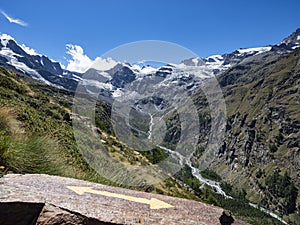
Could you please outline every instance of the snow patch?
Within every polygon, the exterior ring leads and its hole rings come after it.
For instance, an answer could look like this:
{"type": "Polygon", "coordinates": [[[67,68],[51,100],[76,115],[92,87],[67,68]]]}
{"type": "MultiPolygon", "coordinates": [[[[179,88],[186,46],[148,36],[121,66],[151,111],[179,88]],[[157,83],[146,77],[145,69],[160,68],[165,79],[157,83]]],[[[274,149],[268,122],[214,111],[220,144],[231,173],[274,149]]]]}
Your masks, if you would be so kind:
{"type": "Polygon", "coordinates": [[[63,89],[63,87],[58,85],[55,85],[43,78],[37,71],[30,68],[23,63],[18,61],[14,58],[13,58],[7,63],[13,66],[18,70],[24,73],[29,74],[34,78],[48,85],[57,87],[63,89]]]}
{"type": "Polygon", "coordinates": [[[10,49],[5,47],[0,50],[0,55],[4,56],[7,60],[10,60],[11,58],[15,58],[15,56],[22,57],[21,55],[15,53],[10,49]]]}
{"type": "Polygon", "coordinates": [[[223,56],[219,55],[213,55],[206,58],[208,61],[208,59],[212,59],[216,61],[220,61],[223,60],[223,56]]]}
{"type": "Polygon", "coordinates": [[[82,81],[82,85],[87,86],[92,86],[102,89],[108,90],[112,90],[113,88],[112,84],[107,83],[103,83],[96,80],[84,79],[82,81]]]}
{"type": "Polygon", "coordinates": [[[12,36],[11,36],[7,34],[0,34],[1,45],[2,44],[5,48],[10,40],[16,41],[15,40],[12,36]]]}
{"type": "Polygon", "coordinates": [[[142,74],[149,74],[154,73],[158,70],[150,66],[146,66],[146,67],[141,68],[139,72],[142,74]]]}
{"type": "Polygon", "coordinates": [[[210,56],[206,58],[206,62],[204,63],[208,66],[211,65],[216,66],[220,66],[222,65],[224,61],[222,60],[224,60],[222,56],[220,55],[212,55],[214,56],[210,56]]]}
{"type": "Polygon", "coordinates": [[[59,62],[61,68],[65,70],[66,68],[64,64],[63,66],[63,64],[59,62]]]}
{"type": "Polygon", "coordinates": [[[181,69],[183,69],[187,66],[183,63],[181,63],[176,65],[174,64],[173,64],[176,68],[181,69]]]}
{"type": "Polygon", "coordinates": [[[137,64],[132,64],[134,65],[131,65],[130,69],[135,73],[136,77],[136,79],[142,79],[145,75],[152,74],[153,74],[158,70],[150,66],[141,66],[137,64]]]}
{"type": "Polygon", "coordinates": [[[195,65],[196,67],[198,64],[199,60],[197,58],[193,58],[192,61],[195,65]]]}
{"type": "Polygon", "coordinates": [[[259,47],[255,48],[250,48],[240,49],[237,51],[241,54],[248,54],[255,53],[257,54],[255,55],[260,54],[264,52],[270,51],[273,48],[271,47],[259,47]]]}
{"type": "MultiPolygon", "coordinates": [[[[82,80],[82,78],[74,74],[72,74],[72,79],[76,81],[78,81],[82,80]]],[[[65,75],[65,74],[64,73],[64,75],[65,75]]]]}
{"type": "Polygon", "coordinates": [[[33,55],[43,56],[39,54],[35,51],[36,50],[29,47],[25,46],[27,45],[21,44],[20,46],[27,54],[35,56],[33,55]]]}
{"type": "Polygon", "coordinates": [[[102,70],[99,74],[106,78],[111,79],[112,78],[110,74],[106,72],[103,71],[102,70]]]}
{"type": "Polygon", "coordinates": [[[124,92],[120,91],[122,90],[118,88],[117,90],[116,88],[116,90],[112,92],[112,95],[115,99],[116,98],[123,96],[124,92]]]}

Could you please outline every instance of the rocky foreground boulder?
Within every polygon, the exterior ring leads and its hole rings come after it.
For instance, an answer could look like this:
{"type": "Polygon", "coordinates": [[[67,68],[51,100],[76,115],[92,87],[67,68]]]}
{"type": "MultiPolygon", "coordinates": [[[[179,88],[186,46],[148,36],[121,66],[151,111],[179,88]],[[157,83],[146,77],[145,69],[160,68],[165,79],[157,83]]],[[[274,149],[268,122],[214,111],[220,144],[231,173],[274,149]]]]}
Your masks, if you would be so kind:
{"type": "Polygon", "coordinates": [[[246,223],[234,219],[221,208],[205,204],[195,201],[153,194],[102,185],[74,179],[39,174],[33,175],[7,175],[0,179],[0,225],[32,225],[36,224],[41,225],[95,225],[118,224],[138,224],[197,225],[203,224],[207,225],[228,224],[242,225],[246,223]]]}

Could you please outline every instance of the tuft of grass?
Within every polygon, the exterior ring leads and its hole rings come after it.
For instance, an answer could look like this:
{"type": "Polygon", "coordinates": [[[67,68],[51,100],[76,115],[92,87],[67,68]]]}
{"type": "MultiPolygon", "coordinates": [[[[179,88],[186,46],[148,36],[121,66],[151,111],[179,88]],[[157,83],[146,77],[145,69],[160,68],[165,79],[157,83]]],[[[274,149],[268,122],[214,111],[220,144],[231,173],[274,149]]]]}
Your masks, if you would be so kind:
{"type": "Polygon", "coordinates": [[[56,174],[60,172],[55,162],[49,153],[50,147],[53,152],[53,145],[47,138],[37,137],[18,137],[4,136],[0,141],[1,157],[5,165],[12,170],[21,173],[39,173],[56,174]]]}
{"type": "Polygon", "coordinates": [[[18,129],[18,121],[14,118],[15,114],[15,112],[7,107],[5,106],[0,107],[0,130],[5,133],[12,134],[12,133],[16,133],[20,132],[20,129],[18,129]]]}
{"type": "MultiPolygon", "coordinates": [[[[6,114],[0,113],[0,130],[3,131],[8,131],[9,129],[9,121],[7,116],[4,115],[6,114]]],[[[0,111],[2,111],[1,108],[0,111]]]]}

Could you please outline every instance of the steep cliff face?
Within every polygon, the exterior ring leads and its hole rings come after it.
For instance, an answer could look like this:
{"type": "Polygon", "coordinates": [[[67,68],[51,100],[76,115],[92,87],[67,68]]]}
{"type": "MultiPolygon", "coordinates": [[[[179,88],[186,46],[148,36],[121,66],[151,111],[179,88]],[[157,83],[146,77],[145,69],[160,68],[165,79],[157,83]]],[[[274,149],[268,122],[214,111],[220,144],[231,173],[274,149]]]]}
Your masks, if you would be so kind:
{"type": "MultiPolygon", "coordinates": [[[[300,49],[286,55],[278,55],[274,52],[265,53],[250,61],[246,61],[231,69],[219,77],[219,81],[225,96],[227,111],[227,122],[225,139],[218,151],[212,167],[225,181],[239,188],[247,190],[247,198],[283,214],[289,214],[297,211],[297,190],[300,186],[300,116],[300,96],[300,49]],[[286,187],[285,194],[280,194],[280,186],[286,187]],[[278,172],[276,182],[273,175],[278,172]],[[279,180],[287,179],[283,185],[279,180]]],[[[206,107],[200,94],[194,98],[202,111],[206,107]]],[[[208,119],[201,123],[203,128],[207,127],[208,119]]],[[[200,145],[205,147],[205,138],[202,138],[200,145]]]]}

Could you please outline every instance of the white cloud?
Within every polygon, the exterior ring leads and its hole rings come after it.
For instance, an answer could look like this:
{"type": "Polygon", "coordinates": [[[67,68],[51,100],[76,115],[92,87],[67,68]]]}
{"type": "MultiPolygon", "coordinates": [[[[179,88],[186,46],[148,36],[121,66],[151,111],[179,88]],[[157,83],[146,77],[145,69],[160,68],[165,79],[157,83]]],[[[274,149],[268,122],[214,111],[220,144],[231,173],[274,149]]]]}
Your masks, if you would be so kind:
{"type": "Polygon", "coordinates": [[[28,26],[28,24],[22,20],[13,18],[11,17],[3,11],[1,11],[1,13],[10,23],[14,23],[19,25],[22,26],[26,26],[24,27],[28,26]]]}
{"type": "Polygon", "coordinates": [[[91,67],[98,70],[105,71],[111,69],[117,65],[119,63],[115,61],[111,58],[107,58],[103,59],[104,58],[97,57],[93,62],[92,66],[91,67]]]}
{"type": "Polygon", "coordinates": [[[69,60],[68,59],[68,64],[66,68],[71,71],[83,73],[84,72],[92,65],[93,61],[86,55],[85,55],[83,50],[81,46],[69,44],[66,45],[67,50],[67,54],[68,54],[73,58],[69,60]]]}
{"type": "Polygon", "coordinates": [[[106,71],[116,66],[119,62],[115,61],[111,58],[104,58],[98,57],[94,60],[91,60],[85,53],[84,55],[84,51],[82,47],[77,45],[67,44],[66,46],[67,50],[67,54],[71,56],[71,60],[67,60],[68,64],[66,67],[66,69],[71,71],[83,73],[87,71],[89,68],[93,68],[102,71],[106,71]]]}

